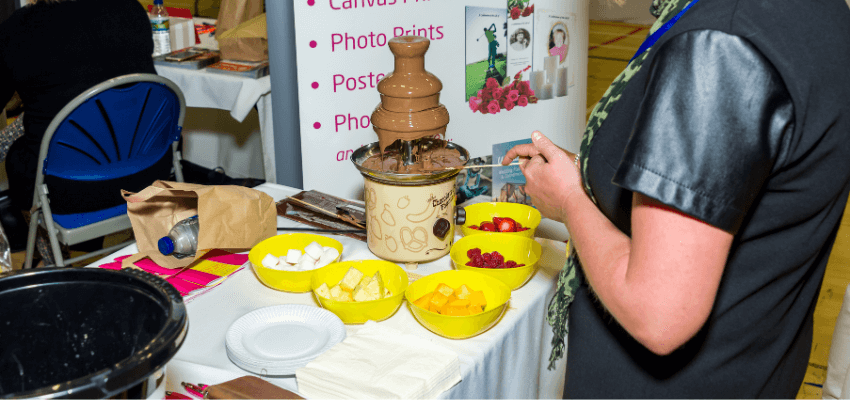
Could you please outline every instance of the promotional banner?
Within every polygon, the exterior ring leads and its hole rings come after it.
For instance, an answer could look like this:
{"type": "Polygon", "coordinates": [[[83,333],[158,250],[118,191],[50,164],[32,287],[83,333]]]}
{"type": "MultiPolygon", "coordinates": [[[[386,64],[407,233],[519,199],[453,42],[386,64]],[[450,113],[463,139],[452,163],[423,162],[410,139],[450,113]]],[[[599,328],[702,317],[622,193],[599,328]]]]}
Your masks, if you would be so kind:
{"type": "Polygon", "coordinates": [[[441,80],[443,87],[439,100],[448,110],[450,119],[445,138],[469,150],[471,158],[493,156],[494,145],[530,138],[532,130],[540,130],[557,144],[571,151],[577,151],[585,123],[588,27],[586,0],[294,0],[299,109],[304,187],[346,198],[362,199],[363,179],[349,159],[354,149],[378,141],[369,119],[379,102],[378,82],[393,70],[394,58],[387,44],[392,37],[414,35],[428,38],[431,46],[425,57],[425,68],[441,80]]]}

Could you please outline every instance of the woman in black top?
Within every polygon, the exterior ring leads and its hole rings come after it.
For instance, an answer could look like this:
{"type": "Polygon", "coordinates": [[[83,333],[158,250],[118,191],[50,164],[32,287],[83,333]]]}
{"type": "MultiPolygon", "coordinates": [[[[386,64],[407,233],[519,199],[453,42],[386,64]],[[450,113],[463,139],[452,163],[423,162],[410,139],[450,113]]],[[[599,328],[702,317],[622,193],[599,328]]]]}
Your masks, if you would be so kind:
{"type": "MultiPolygon", "coordinates": [[[[850,189],[850,10],[844,0],[823,0],[803,3],[790,0],[670,0],[653,2],[660,16],[653,33],[679,13],[681,17],[653,46],[637,55],[612,85],[590,117],[578,156],[559,149],[537,131],[532,135],[534,143],[511,149],[503,163],[519,156],[531,157],[522,167],[528,182],[526,188],[543,215],[564,222],[571,234],[571,257],[559,280],[559,290],[550,307],[549,320],[559,337],[564,334],[567,313],[569,330],[565,397],[713,398],[736,397],[795,398],[805,372],[812,339],[813,312],[825,267],[850,189]]],[[[557,342],[553,358],[563,354],[557,342]]]]}
{"type": "MultiPolygon", "coordinates": [[[[88,89],[111,78],[133,73],[156,73],[152,59],[153,43],[150,22],[144,7],[136,0],[38,0],[21,8],[0,25],[0,103],[5,103],[17,91],[24,105],[23,124],[25,134],[11,145],[6,160],[12,206],[24,212],[32,207],[34,184],[41,142],[46,129],[56,114],[71,100],[88,89]]],[[[168,152],[164,157],[146,171],[118,179],[87,184],[50,177],[51,198],[63,200],[51,202],[53,214],[70,214],[94,211],[116,206],[124,203],[119,190],[139,191],[157,179],[168,179],[171,167],[171,156],[168,152]]],[[[44,237],[39,237],[39,251],[48,264],[52,258],[45,250],[44,237]]]]}
{"type": "MultiPolygon", "coordinates": [[[[150,22],[142,5],[136,0],[40,0],[18,10],[0,26],[0,103],[5,103],[17,90],[24,104],[24,123],[25,135],[12,145],[6,160],[13,206],[25,211],[31,207],[37,164],[37,158],[43,134],[53,118],[70,100],[95,85],[111,78],[132,73],[156,73],[152,59],[153,46],[150,22]]],[[[121,203],[120,186],[108,185],[97,192],[90,194],[91,199],[108,196],[116,206],[121,203]]],[[[80,209],[53,210],[61,214],[100,208],[104,205],[79,204],[80,209]]]]}

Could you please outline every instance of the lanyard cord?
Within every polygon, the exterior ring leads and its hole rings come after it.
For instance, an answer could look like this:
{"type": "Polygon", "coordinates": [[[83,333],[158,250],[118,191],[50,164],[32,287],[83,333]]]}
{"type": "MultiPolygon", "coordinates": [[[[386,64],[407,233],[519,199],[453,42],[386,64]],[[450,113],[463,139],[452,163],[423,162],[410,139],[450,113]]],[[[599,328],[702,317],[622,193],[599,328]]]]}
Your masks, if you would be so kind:
{"type": "Polygon", "coordinates": [[[641,45],[635,54],[630,60],[630,62],[645,51],[659,40],[662,35],[672,28],[672,27],[690,7],[697,3],[700,0],[693,0],[688,4],[677,14],[669,21],[663,25],[646,39],[641,45]]]}

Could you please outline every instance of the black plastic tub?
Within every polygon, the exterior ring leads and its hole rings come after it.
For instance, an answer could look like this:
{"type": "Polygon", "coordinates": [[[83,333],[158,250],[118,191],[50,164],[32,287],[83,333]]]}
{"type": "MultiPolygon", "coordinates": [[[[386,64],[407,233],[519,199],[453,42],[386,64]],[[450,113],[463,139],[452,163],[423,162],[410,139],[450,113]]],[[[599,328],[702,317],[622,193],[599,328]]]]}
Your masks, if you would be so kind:
{"type": "Polygon", "coordinates": [[[44,268],[0,274],[0,397],[95,398],[117,397],[130,398],[147,398],[157,388],[163,387],[165,365],[181,347],[189,328],[185,306],[179,293],[163,279],[142,271],[128,270],[117,271],[93,268],[44,268]]]}

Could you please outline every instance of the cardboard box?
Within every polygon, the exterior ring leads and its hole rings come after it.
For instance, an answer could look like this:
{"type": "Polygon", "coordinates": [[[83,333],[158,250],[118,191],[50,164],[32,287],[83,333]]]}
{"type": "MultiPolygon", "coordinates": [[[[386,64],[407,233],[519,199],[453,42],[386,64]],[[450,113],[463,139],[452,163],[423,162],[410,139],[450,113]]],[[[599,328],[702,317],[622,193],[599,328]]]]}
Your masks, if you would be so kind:
{"type": "Polygon", "coordinates": [[[173,51],[195,46],[196,38],[193,19],[189,19],[169,16],[170,26],[170,39],[172,52],[173,51]]]}

